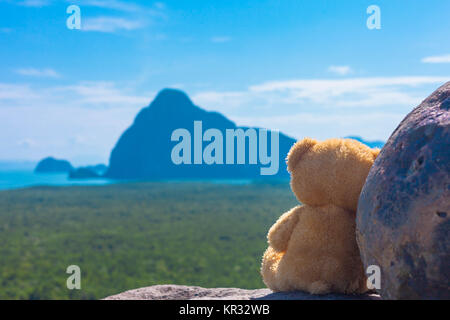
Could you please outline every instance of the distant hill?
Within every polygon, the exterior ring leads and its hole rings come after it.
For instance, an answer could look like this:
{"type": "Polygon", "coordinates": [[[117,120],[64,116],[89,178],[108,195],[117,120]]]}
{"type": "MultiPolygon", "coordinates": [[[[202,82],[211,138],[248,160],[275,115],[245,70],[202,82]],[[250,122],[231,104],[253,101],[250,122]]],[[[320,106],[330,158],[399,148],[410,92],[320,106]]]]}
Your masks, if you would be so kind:
{"type": "Polygon", "coordinates": [[[87,167],[80,167],[82,168],[78,168],[69,172],[69,179],[89,179],[100,178],[101,176],[93,170],[87,167]]]}
{"type": "Polygon", "coordinates": [[[94,165],[90,166],[82,167],[77,168],[69,172],[69,178],[72,179],[88,179],[101,178],[107,170],[107,166],[103,164],[97,164],[99,165],[94,165]]]}
{"type": "Polygon", "coordinates": [[[358,136],[348,136],[344,138],[346,138],[353,139],[358,141],[372,148],[380,148],[380,149],[384,147],[385,142],[381,141],[369,141],[365,140],[362,138],[358,136]]]}
{"type": "Polygon", "coordinates": [[[91,170],[100,175],[102,175],[107,172],[108,167],[106,165],[102,164],[99,164],[95,165],[87,166],[86,168],[91,170]]]}
{"type": "MultiPolygon", "coordinates": [[[[296,140],[281,133],[279,137],[279,170],[276,176],[260,176],[260,168],[268,166],[259,164],[248,165],[248,140],[246,150],[246,164],[233,165],[215,164],[210,165],[204,164],[188,164],[175,165],[172,161],[171,156],[172,148],[178,143],[170,140],[172,133],[175,129],[184,128],[193,133],[194,121],[202,121],[203,133],[208,129],[213,128],[220,130],[225,138],[225,130],[238,128],[234,123],[219,113],[206,111],[194,105],[186,94],[178,90],[163,89],[149,106],[141,110],[130,127],[121,136],[111,153],[108,171],[105,176],[109,178],[122,179],[202,179],[231,178],[236,179],[285,178],[289,177],[286,167],[285,160],[287,153],[296,140]]],[[[204,149],[210,142],[203,142],[204,149]]],[[[192,145],[192,155],[194,154],[192,145]]]]}
{"type": "Polygon", "coordinates": [[[36,167],[34,171],[37,173],[67,173],[73,170],[74,169],[70,162],[63,160],[56,159],[52,157],[47,157],[39,162],[36,167]]]}

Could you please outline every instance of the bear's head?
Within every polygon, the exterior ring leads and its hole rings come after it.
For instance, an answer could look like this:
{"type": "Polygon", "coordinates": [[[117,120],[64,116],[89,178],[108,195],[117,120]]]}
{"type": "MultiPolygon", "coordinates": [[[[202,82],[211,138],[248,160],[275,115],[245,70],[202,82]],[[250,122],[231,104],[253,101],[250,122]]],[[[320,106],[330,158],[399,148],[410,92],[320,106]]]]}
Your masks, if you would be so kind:
{"type": "Polygon", "coordinates": [[[356,212],[360,193],[370,169],[380,149],[372,149],[354,139],[331,139],[320,142],[311,138],[306,138],[293,145],[287,156],[287,162],[288,170],[291,174],[291,187],[298,200],[302,203],[311,206],[320,206],[332,204],[342,208],[356,212]]]}

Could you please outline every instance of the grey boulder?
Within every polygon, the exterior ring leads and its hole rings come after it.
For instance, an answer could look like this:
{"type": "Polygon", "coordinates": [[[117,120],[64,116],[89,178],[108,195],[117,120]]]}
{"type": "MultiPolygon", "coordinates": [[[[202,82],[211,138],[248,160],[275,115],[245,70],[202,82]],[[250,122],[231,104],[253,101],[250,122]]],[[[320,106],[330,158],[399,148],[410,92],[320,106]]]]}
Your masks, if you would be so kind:
{"type": "Polygon", "coordinates": [[[450,299],[449,281],[450,277],[449,235],[450,221],[450,82],[447,82],[407,115],[390,137],[371,169],[359,199],[357,215],[357,239],[365,269],[371,265],[378,265],[381,270],[381,287],[378,291],[384,299],[450,299]]]}

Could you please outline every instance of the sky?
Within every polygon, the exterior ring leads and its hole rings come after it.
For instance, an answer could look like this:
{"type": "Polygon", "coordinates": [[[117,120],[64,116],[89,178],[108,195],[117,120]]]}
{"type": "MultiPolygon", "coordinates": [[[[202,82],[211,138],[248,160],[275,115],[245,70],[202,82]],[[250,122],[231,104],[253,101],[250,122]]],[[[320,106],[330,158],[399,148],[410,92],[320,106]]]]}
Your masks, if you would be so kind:
{"type": "Polygon", "coordinates": [[[35,161],[50,155],[72,161],[76,166],[108,161],[109,154],[123,131],[129,126],[140,109],[148,105],[160,90],[167,87],[181,89],[189,95],[195,104],[208,110],[219,111],[239,125],[254,126],[276,129],[298,139],[308,136],[320,139],[357,135],[369,140],[386,140],[405,115],[442,84],[450,80],[450,0],[413,1],[409,0],[334,1],[330,0],[221,0],[172,1],[72,0],[0,0],[0,161],[30,160],[35,161]],[[65,12],[71,4],[80,7],[81,29],[68,29],[66,20],[72,15],[65,12]],[[366,8],[375,4],[380,10],[380,29],[369,29],[366,22],[372,15],[366,8]]]}

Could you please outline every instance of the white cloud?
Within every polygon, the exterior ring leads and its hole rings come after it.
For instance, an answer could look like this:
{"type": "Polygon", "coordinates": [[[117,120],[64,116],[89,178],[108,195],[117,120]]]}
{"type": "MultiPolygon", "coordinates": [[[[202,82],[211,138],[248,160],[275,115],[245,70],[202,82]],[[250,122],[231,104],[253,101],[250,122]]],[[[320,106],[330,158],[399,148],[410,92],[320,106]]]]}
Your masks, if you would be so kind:
{"type": "Polygon", "coordinates": [[[17,143],[18,146],[25,148],[31,148],[35,147],[39,145],[34,139],[29,138],[26,138],[19,140],[17,143]]]}
{"type": "Polygon", "coordinates": [[[49,68],[44,69],[28,68],[21,68],[14,71],[16,72],[16,73],[24,76],[37,77],[58,78],[61,76],[54,70],[49,68]]]}
{"type": "Polygon", "coordinates": [[[378,77],[335,79],[307,79],[280,81],[273,81],[251,86],[245,91],[222,92],[210,91],[197,93],[193,98],[200,104],[210,105],[214,104],[233,107],[244,106],[255,102],[266,104],[313,105],[324,107],[374,107],[392,105],[413,105],[423,98],[421,90],[410,90],[414,88],[419,88],[426,85],[436,85],[444,83],[450,79],[449,77],[433,77],[413,76],[411,77],[378,77]]]}
{"type": "Polygon", "coordinates": [[[422,62],[425,63],[450,63],[450,54],[446,54],[448,55],[432,56],[426,57],[422,59],[422,62]]]}
{"type": "Polygon", "coordinates": [[[37,160],[50,155],[71,160],[77,158],[81,158],[87,155],[95,155],[101,162],[107,162],[110,152],[122,133],[132,122],[137,113],[142,106],[135,108],[125,108],[99,109],[80,107],[68,99],[65,104],[56,106],[52,103],[48,106],[41,103],[30,102],[29,106],[0,107],[0,122],[2,135],[0,137],[0,147],[7,151],[0,155],[0,159],[22,159],[37,160]]]}
{"type": "Polygon", "coordinates": [[[418,91],[411,92],[411,88],[419,87],[425,85],[444,83],[450,79],[449,77],[435,77],[411,76],[409,77],[379,77],[314,80],[299,80],[277,81],[267,82],[260,85],[251,86],[248,91],[263,94],[271,94],[276,96],[282,101],[286,103],[310,103],[340,107],[374,107],[392,104],[403,105],[410,105],[419,102],[421,96],[418,91]]]}
{"type": "Polygon", "coordinates": [[[319,139],[325,139],[335,137],[343,137],[356,134],[370,140],[386,140],[390,134],[405,116],[406,113],[400,112],[378,112],[345,114],[341,114],[334,112],[318,114],[313,112],[299,112],[287,115],[276,116],[252,117],[233,117],[237,125],[246,126],[253,126],[267,128],[274,130],[278,130],[292,137],[299,139],[306,137],[313,137],[319,139]]]}
{"type": "MultiPolygon", "coordinates": [[[[84,1],[79,1],[78,5],[83,6],[89,6],[101,8],[105,9],[109,9],[127,12],[135,12],[140,10],[141,6],[131,2],[120,1],[116,0],[82,0],[84,1]]],[[[74,2],[70,0],[69,0],[68,2],[74,2]]]]}
{"type": "Polygon", "coordinates": [[[374,77],[360,78],[338,79],[299,80],[276,81],[272,81],[250,87],[252,91],[262,92],[286,90],[300,90],[310,94],[316,94],[319,92],[328,92],[333,95],[340,94],[347,92],[352,92],[363,89],[366,90],[373,88],[381,88],[403,86],[413,87],[428,84],[432,84],[445,82],[449,80],[449,77],[412,76],[407,76],[403,77],[374,77]]]}
{"type": "Polygon", "coordinates": [[[49,155],[53,155],[61,158],[76,159],[94,155],[106,163],[110,152],[122,132],[129,126],[140,109],[148,105],[155,95],[155,92],[145,92],[139,95],[125,85],[108,82],[82,82],[71,85],[55,86],[45,88],[24,84],[16,84],[0,83],[0,148],[4,148],[9,151],[0,157],[6,159],[32,159],[36,160],[49,155]]]}
{"type": "Polygon", "coordinates": [[[0,108],[1,106],[2,99],[4,101],[8,100],[8,104],[11,101],[17,101],[23,99],[25,96],[29,99],[34,99],[40,96],[39,95],[27,85],[17,84],[8,84],[0,83],[0,108]]]}
{"type": "Polygon", "coordinates": [[[10,84],[0,83],[0,108],[5,107],[22,107],[29,106],[35,108],[42,106],[54,106],[54,107],[71,105],[78,108],[104,108],[108,109],[115,108],[125,108],[143,106],[147,105],[155,94],[152,91],[142,95],[135,94],[132,89],[128,89],[124,87],[119,88],[114,82],[103,82],[82,82],[72,85],[56,86],[45,88],[35,88],[26,84],[10,84]]]}
{"type": "Polygon", "coordinates": [[[51,4],[51,1],[47,0],[25,0],[21,1],[15,1],[15,3],[21,6],[32,7],[40,7],[47,6],[51,4]]]}
{"type": "Polygon", "coordinates": [[[333,65],[328,68],[328,71],[339,75],[346,75],[352,73],[353,71],[350,66],[335,66],[333,65]]]}
{"type": "Polygon", "coordinates": [[[228,42],[232,40],[232,38],[228,36],[215,36],[211,38],[211,42],[216,43],[223,43],[228,42]]]}
{"type": "Polygon", "coordinates": [[[92,31],[109,33],[113,33],[119,31],[130,31],[144,28],[153,23],[162,19],[166,19],[165,6],[161,3],[155,3],[151,6],[145,6],[132,2],[116,0],[83,0],[78,3],[81,7],[94,7],[102,9],[105,15],[92,17],[87,16],[82,18],[82,31],[92,31]],[[121,12],[122,16],[112,15],[108,14],[110,10],[121,12]]]}
{"type": "Polygon", "coordinates": [[[89,18],[85,18],[82,22],[82,31],[93,31],[111,33],[121,30],[125,30],[127,31],[139,29],[145,27],[146,23],[137,20],[124,18],[111,17],[101,16],[103,17],[89,18]]]}
{"type": "MultiPolygon", "coordinates": [[[[151,7],[139,5],[139,4],[130,1],[110,0],[82,0],[77,3],[80,7],[87,6],[113,10],[130,13],[135,13],[142,14],[154,16],[164,16],[165,4],[158,2],[154,3],[151,7]]],[[[74,2],[71,0],[67,0],[67,2],[74,2]]]]}
{"type": "Polygon", "coordinates": [[[137,105],[146,106],[150,101],[150,97],[136,95],[131,93],[125,89],[118,89],[113,82],[83,82],[76,85],[60,87],[54,90],[61,93],[65,92],[69,92],[79,97],[79,103],[93,106],[116,107],[139,106],[137,105]]]}
{"type": "Polygon", "coordinates": [[[193,101],[198,105],[207,109],[221,112],[235,121],[240,125],[257,126],[280,130],[295,137],[301,137],[307,135],[320,138],[347,136],[356,134],[371,139],[386,139],[403,117],[439,86],[448,81],[450,77],[379,77],[332,79],[304,79],[281,81],[271,81],[251,86],[244,91],[213,91],[199,92],[193,96],[193,101]]]}

